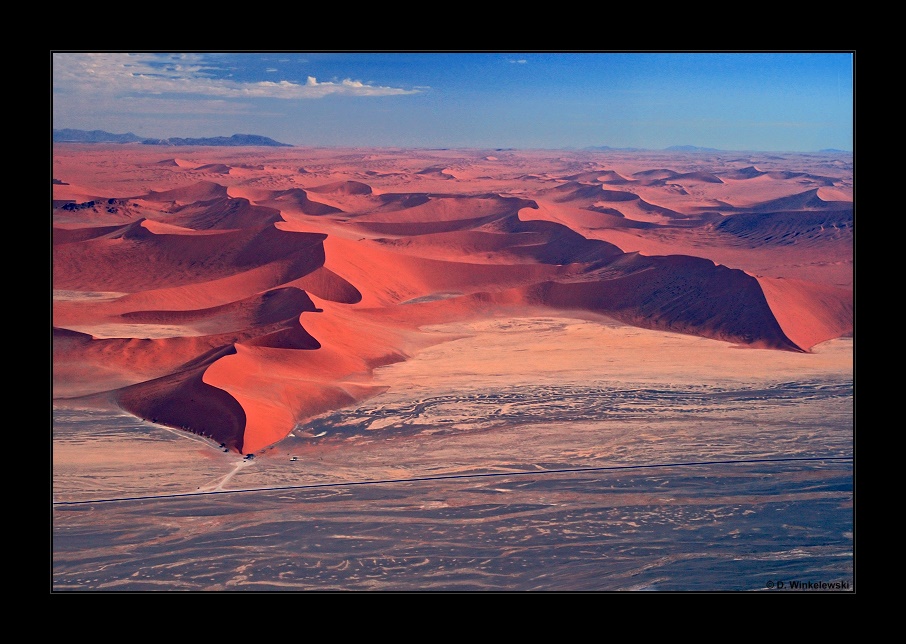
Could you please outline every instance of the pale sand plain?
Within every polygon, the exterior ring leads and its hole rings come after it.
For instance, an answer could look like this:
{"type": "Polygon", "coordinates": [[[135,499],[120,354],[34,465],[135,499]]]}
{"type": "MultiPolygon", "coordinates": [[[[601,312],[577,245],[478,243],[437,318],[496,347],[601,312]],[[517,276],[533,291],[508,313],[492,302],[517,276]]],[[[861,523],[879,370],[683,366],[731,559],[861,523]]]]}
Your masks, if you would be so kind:
{"type": "MultiPolygon", "coordinates": [[[[260,305],[252,319],[221,308],[210,314],[125,315],[149,302],[166,303],[171,312],[222,306],[264,283],[259,273],[238,280],[212,274],[218,289],[182,286],[179,292],[133,278],[129,297],[119,289],[128,283],[96,273],[95,284],[55,281],[54,325],[93,337],[84,352],[64,352],[53,385],[54,590],[760,590],[780,578],[853,583],[853,371],[851,244],[839,231],[786,230],[783,243],[773,245],[757,224],[716,249],[747,256],[747,266],[763,285],[788,337],[818,341],[802,352],[729,343],[702,319],[684,322],[683,333],[634,326],[594,309],[581,296],[555,308],[510,290],[557,275],[556,241],[530,230],[496,231],[541,243],[528,260],[495,237],[422,229],[416,204],[390,217],[368,213],[367,190],[348,183],[350,176],[378,183],[368,163],[419,159],[415,154],[359,152],[315,155],[330,171],[300,174],[290,154],[227,190],[273,203],[288,180],[312,187],[343,178],[342,190],[307,191],[332,209],[284,218],[301,232],[326,231],[325,276],[308,284],[319,291],[302,310],[303,327],[322,344],[279,345],[277,351],[327,352],[323,361],[274,360],[274,350],[256,353],[264,365],[276,366],[278,389],[296,377],[310,394],[338,387],[345,396],[321,396],[321,409],[294,403],[298,394],[279,397],[293,411],[265,410],[261,418],[290,418],[289,427],[247,459],[213,439],[145,420],[121,409],[110,391],[162,373],[175,338],[197,338],[267,314],[260,305]],[[132,359],[103,362],[90,355],[97,339],[147,338],[111,346],[132,359]],[[351,235],[343,214],[357,209],[374,222],[351,235]],[[360,303],[345,302],[337,274],[360,290],[360,303]],[[386,247],[406,250],[401,263],[387,263],[386,247]],[[506,295],[468,301],[468,294],[496,291],[506,295]],[[755,462],[773,458],[824,458],[831,460],[755,462]],[[785,287],[783,266],[800,281],[785,287]],[[511,473],[514,477],[436,478],[511,473]],[[174,497],[115,502],[111,499],[178,495],[174,497]],[[661,470],[602,469],[660,465],[661,470]],[[705,336],[689,334],[689,323],[704,328],[705,336]],[[332,380],[312,377],[312,369],[327,371],[332,380]],[[804,248],[789,249],[791,234],[804,248]],[[380,238],[381,253],[366,242],[380,238]]],[[[429,214],[432,220],[460,221],[462,212],[449,194],[525,193],[568,184],[559,173],[525,175],[526,167],[589,164],[588,158],[517,155],[502,178],[485,171],[500,158],[473,154],[458,169],[432,173],[391,172],[393,185],[447,195],[429,214]]],[[[87,173],[95,186],[78,196],[146,194],[199,178],[116,169],[108,154],[87,173]]],[[[764,210],[770,227],[790,218],[789,196],[803,188],[778,174],[775,185],[721,196],[757,203],[787,198],[783,208],[764,210]]],[[[631,232],[637,240],[672,234],[675,248],[689,250],[716,232],[666,225],[631,232]]],[[[620,160],[623,177],[688,158],[620,160]]],[[[587,224],[594,204],[553,214],[587,224]]],[[[845,222],[806,198],[803,212],[845,222]]],[[[486,220],[495,221],[494,203],[472,204],[486,220]]],[[[209,159],[237,153],[205,148],[192,153],[209,159]]],[[[68,161],[92,158],[94,147],[77,152],[68,161]]],[[[263,367],[247,361],[229,377],[263,367]]],[[[832,188],[846,194],[846,172],[832,188]]],[[[180,160],[169,169],[204,166],[180,160]]],[[[249,398],[261,409],[267,393],[249,398]]],[[[192,236],[185,227],[166,234],[192,236]]],[[[130,151],[146,161],[149,150],[130,151]]],[[[237,182],[231,169],[223,183],[237,182]]]]}

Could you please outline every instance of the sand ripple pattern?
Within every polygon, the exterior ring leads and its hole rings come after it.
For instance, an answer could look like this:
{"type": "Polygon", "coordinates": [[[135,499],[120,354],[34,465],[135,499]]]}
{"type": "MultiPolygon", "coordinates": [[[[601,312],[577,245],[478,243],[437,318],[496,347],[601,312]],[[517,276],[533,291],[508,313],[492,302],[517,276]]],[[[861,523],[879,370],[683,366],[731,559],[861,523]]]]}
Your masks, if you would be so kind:
{"type": "Polygon", "coordinates": [[[305,425],[314,434],[323,434],[326,440],[338,436],[352,436],[369,432],[440,433],[534,423],[610,422],[656,418],[662,421],[670,417],[681,423],[684,415],[706,416],[711,413],[724,416],[751,412],[754,405],[779,409],[809,402],[836,400],[847,404],[853,397],[853,383],[829,380],[784,382],[753,388],[717,389],[713,387],[639,388],[626,389],[615,386],[580,387],[575,385],[558,387],[546,386],[517,387],[500,392],[441,395],[416,401],[362,405],[322,416],[305,425]]]}

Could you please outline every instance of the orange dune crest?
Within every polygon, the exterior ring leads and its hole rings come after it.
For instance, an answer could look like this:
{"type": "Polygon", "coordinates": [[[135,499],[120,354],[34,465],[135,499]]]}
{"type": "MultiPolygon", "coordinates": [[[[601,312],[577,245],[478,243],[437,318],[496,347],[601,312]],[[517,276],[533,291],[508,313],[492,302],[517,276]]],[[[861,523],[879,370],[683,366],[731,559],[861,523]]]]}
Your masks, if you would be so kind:
{"type": "Polygon", "coordinates": [[[852,291],[831,286],[811,283],[793,279],[762,277],[758,279],[773,313],[785,334],[800,347],[810,348],[827,340],[845,336],[853,333],[854,304],[852,291]]]}

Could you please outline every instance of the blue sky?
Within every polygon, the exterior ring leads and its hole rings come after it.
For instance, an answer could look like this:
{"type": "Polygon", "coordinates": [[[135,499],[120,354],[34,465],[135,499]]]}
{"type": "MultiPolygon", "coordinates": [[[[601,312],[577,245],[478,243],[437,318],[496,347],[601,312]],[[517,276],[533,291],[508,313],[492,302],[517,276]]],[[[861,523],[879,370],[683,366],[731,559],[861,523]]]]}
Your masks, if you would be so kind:
{"type": "Polygon", "coordinates": [[[452,148],[577,148],[601,146],[661,149],[676,145],[693,145],[727,150],[810,151],[831,148],[852,151],[854,135],[854,52],[699,52],[430,52],[197,52],[189,53],[52,51],[52,128],[97,129],[149,137],[199,137],[259,134],[293,145],[452,148]]]}

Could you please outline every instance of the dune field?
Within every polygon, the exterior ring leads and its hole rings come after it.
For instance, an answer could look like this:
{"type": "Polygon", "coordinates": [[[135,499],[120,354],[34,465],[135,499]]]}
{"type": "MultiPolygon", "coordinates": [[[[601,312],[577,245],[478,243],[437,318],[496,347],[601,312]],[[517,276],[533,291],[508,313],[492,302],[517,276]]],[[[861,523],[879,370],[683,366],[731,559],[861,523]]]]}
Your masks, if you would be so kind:
{"type": "Polygon", "coordinates": [[[276,444],[305,419],[368,397],[375,391],[369,377],[374,368],[406,359],[435,338],[419,333],[420,326],[535,308],[602,314],[633,326],[698,336],[749,347],[801,352],[853,331],[852,169],[834,159],[802,157],[764,160],[684,157],[530,153],[264,151],[226,152],[208,148],[175,159],[157,148],[57,146],[54,157],[53,300],[55,400],[101,395],[137,417],[204,435],[245,455],[276,444]]]}
{"type": "MultiPolygon", "coordinates": [[[[329,589],[748,589],[785,574],[828,581],[852,578],[852,462],[853,444],[854,240],[852,155],[531,150],[232,148],[69,143],[53,146],[52,311],[54,521],[54,589],[310,590],[329,589]],[[512,481],[474,481],[472,492],[438,480],[433,496],[351,497],[293,500],[328,524],[383,499],[394,509],[381,519],[383,546],[358,559],[360,578],[348,550],[323,550],[273,575],[217,554],[222,570],[195,578],[168,558],[143,569],[139,559],[88,574],[99,555],[69,540],[88,533],[110,553],[123,535],[102,537],[82,503],[119,498],[358,481],[690,462],[826,457],[845,460],[806,473],[773,463],[781,472],[744,471],[712,500],[692,476],[669,495],[658,477],[548,490],[512,481]],[[704,576],[710,551],[629,554],[632,529],[665,548],[672,538],[647,527],[686,524],[680,517],[606,519],[615,541],[591,547],[596,565],[571,552],[560,577],[514,542],[463,555],[482,535],[448,535],[449,522],[502,529],[517,511],[528,542],[576,520],[550,512],[568,503],[609,506],[698,507],[717,540],[756,516],[761,530],[798,538],[792,523],[814,519],[800,533],[819,534],[826,551],[757,539],[742,582],[728,554],[717,579],[704,576]],[[457,561],[412,546],[433,541],[424,533],[394,542],[393,521],[409,524],[413,510],[461,550],[457,561]],[[695,584],[676,576],[684,560],[698,576],[695,584]],[[614,504],[614,490],[624,487],[639,498],[614,504]],[[751,481],[773,478],[778,487],[753,492],[751,481]],[[773,556],[801,567],[758,567],[773,556]],[[495,497],[492,513],[474,499],[495,497]],[[774,502],[784,510],[764,518],[774,502]]],[[[167,540],[148,517],[130,538],[158,549],[141,557],[164,557],[167,540]]],[[[241,505],[210,520],[222,528],[228,514],[260,527],[265,519],[241,505]]],[[[318,529],[310,525],[280,542],[285,558],[318,529]]],[[[90,506],[116,523],[135,521],[139,511],[90,506]]],[[[174,528],[183,546],[199,538],[198,523],[174,528]]],[[[289,512],[275,496],[261,504],[284,518],[289,512]]],[[[149,517],[165,516],[161,501],[144,500],[149,517]]]]}

